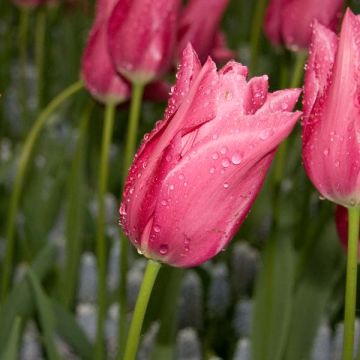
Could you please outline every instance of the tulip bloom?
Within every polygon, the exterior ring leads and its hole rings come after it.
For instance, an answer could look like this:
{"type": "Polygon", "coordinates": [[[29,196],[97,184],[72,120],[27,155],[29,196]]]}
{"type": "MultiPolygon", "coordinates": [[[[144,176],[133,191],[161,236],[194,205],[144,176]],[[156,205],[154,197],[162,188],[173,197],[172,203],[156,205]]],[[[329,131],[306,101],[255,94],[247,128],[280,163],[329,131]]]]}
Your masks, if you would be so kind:
{"type": "Polygon", "coordinates": [[[233,53],[226,48],[224,36],[218,32],[219,25],[225,10],[230,0],[190,0],[182,12],[180,17],[178,33],[177,53],[180,56],[186,45],[190,42],[197,53],[202,63],[206,60],[207,56],[212,55],[213,50],[215,50],[215,54],[221,50],[222,58],[225,54],[228,60],[233,57],[233,53]]]}
{"type": "Polygon", "coordinates": [[[109,46],[110,54],[118,72],[134,83],[146,84],[159,77],[167,70],[171,63],[176,38],[177,18],[180,0],[120,0],[116,5],[109,20],[108,30],[109,46]]]}
{"type": "Polygon", "coordinates": [[[319,24],[315,25],[311,49],[306,71],[304,93],[303,146],[303,158],[306,171],[309,177],[322,196],[334,202],[347,206],[360,205],[360,132],[359,128],[360,114],[359,91],[360,87],[359,72],[360,50],[360,19],[348,10],[344,18],[339,39],[334,33],[319,24]]]}
{"type": "MultiPolygon", "coordinates": [[[[345,207],[338,205],[336,208],[335,218],[337,231],[338,235],[340,239],[340,243],[346,252],[348,245],[348,211],[345,207]]],[[[360,261],[360,247],[358,250],[358,258],[360,261]]]]}
{"type": "Polygon", "coordinates": [[[265,32],[270,40],[277,45],[284,44],[288,47],[296,50],[300,48],[304,49],[308,48],[311,38],[312,28],[311,26],[314,20],[316,20],[330,29],[335,30],[337,24],[340,17],[343,0],[271,0],[266,12],[265,23],[265,32]]]}
{"type": "Polygon", "coordinates": [[[120,209],[120,223],[133,244],[147,257],[180,267],[194,266],[204,262],[214,256],[225,247],[236,232],[247,214],[264,180],[278,145],[291,131],[301,113],[291,111],[298,98],[300,90],[292,89],[268,93],[268,76],[256,77],[246,82],[247,68],[233,61],[217,72],[214,62],[209,58],[203,67],[190,45],[184,51],[177,78],[163,121],[158,123],[154,130],[144,137],[144,141],[136,155],[127,179],[122,203],[120,209]]]}
{"type": "Polygon", "coordinates": [[[107,29],[108,19],[114,6],[117,2],[113,0],[110,1],[100,0],[97,7],[96,18],[85,48],[82,59],[81,75],[85,85],[89,92],[99,101],[105,103],[111,102],[116,103],[121,103],[128,99],[130,92],[130,87],[126,80],[121,77],[116,71],[109,54],[107,43],[107,29]]]}

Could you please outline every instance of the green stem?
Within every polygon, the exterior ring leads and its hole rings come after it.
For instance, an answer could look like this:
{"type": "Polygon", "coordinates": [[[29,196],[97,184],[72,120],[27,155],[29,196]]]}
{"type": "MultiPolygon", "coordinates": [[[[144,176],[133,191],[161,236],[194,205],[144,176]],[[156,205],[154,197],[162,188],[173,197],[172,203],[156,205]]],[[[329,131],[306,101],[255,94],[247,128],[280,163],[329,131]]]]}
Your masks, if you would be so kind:
{"type": "Polygon", "coordinates": [[[140,290],[137,300],[130,328],[126,346],[124,360],[133,360],[135,359],[139,343],[142,326],[145,314],[152,290],[154,284],[158,273],[162,264],[148,259],[148,261],[143,281],[140,290]]]}
{"type": "Polygon", "coordinates": [[[86,151],[86,142],[88,125],[92,110],[95,103],[91,101],[87,106],[82,116],[80,124],[79,135],[69,177],[68,190],[68,202],[66,224],[66,265],[63,274],[63,294],[65,306],[69,308],[73,305],[76,289],[82,245],[83,235],[82,230],[83,210],[83,198],[85,175],[84,163],[86,151]]]}
{"type": "Polygon", "coordinates": [[[357,275],[358,248],[359,234],[359,225],[360,207],[352,207],[348,209],[348,245],[347,268],[346,282],[345,303],[344,335],[343,360],[353,360],[354,334],[354,329],[356,306],[356,297],[357,275]]]}
{"type": "Polygon", "coordinates": [[[296,88],[301,86],[303,77],[304,67],[307,57],[308,53],[303,51],[300,51],[296,53],[296,57],[292,75],[289,88],[296,88]]]}
{"type": "Polygon", "coordinates": [[[37,108],[41,109],[43,97],[43,92],[44,62],[45,46],[46,24],[46,12],[44,8],[38,12],[36,22],[35,47],[35,56],[37,72],[37,108]]]}
{"type": "Polygon", "coordinates": [[[27,55],[28,39],[29,23],[30,13],[30,9],[26,7],[22,7],[20,10],[19,38],[19,48],[20,70],[20,81],[21,83],[19,92],[19,96],[21,105],[22,117],[24,122],[26,121],[28,109],[27,104],[27,55]]]}
{"type": "Polygon", "coordinates": [[[107,253],[107,248],[105,238],[105,196],[108,182],[109,164],[109,155],[113,131],[116,105],[113,103],[107,103],[105,111],[104,127],[102,139],[102,145],[100,159],[98,191],[98,209],[97,224],[96,247],[98,271],[98,298],[97,321],[97,326],[96,349],[95,355],[97,360],[100,360],[104,358],[104,327],[106,315],[106,275],[107,253]]]}
{"type": "MultiPolygon", "coordinates": [[[[121,359],[126,340],[127,328],[127,279],[128,261],[129,243],[125,236],[121,236],[120,272],[119,289],[119,313],[118,336],[118,345],[117,360],[121,359]]],[[[144,87],[144,85],[138,84],[134,84],[130,110],[124,158],[123,179],[123,184],[125,184],[126,177],[134,155],[136,150],[141,104],[144,87]]]]}
{"type": "Polygon", "coordinates": [[[256,3],[255,13],[253,19],[251,27],[251,36],[250,40],[251,48],[251,54],[250,69],[251,73],[255,73],[256,67],[257,67],[260,38],[262,31],[263,25],[263,21],[265,10],[267,4],[267,0],[257,0],[256,3]]]}
{"type": "Polygon", "coordinates": [[[45,109],[39,115],[29,133],[26,139],[19,159],[17,173],[15,178],[13,190],[11,196],[6,227],[6,246],[2,270],[1,288],[0,297],[1,301],[3,301],[8,290],[11,274],[15,241],[15,220],[18,208],[25,177],[26,171],[31,159],[31,155],[39,135],[50,116],[53,112],[56,109],[65,101],[77,92],[83,88],[82,81],[78,81],[67,88],[51,101],[45,109]]]}

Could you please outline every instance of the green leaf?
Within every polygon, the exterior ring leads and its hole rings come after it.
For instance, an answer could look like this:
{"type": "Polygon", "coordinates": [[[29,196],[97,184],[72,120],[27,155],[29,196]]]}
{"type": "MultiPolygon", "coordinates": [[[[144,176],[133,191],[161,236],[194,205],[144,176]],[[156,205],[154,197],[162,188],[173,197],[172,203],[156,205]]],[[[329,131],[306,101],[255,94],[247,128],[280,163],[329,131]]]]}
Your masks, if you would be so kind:
{"type": "MultiPolygon", "coordinates": [[[[2,306],[0,312],[0,349],[4,349],[9,340],[9,336],[14,322],[17,316],[21,317],[24,321],[34,313],[34,302],[30,287],[27,279],[23,279],[21,282],[15,285],[2,306]]],[[[39,279],[43,279],[47,275],[54,265],[55,253],[55,249],[53,245],[49,244],[41,251],[31,266],[33,272],[39,279]]]]}
{"type": "Polygon", "coordinates": [[[284,351],[286,337],[290,320],[291,308],[293,299],[294,265],[294,251],[290,238],[278,232],[276,237],[271,238],[265,246],[263,257],[263,266],[257,282],[256,289],[255,305],[252,328],[252,360],[277,360],[281,359],[284,351]]]}
{"type": "Polygon", "coordinates": [[[77,355],[83,360],[88,360],[93,359],[93,346],[88,339],[76,321],[71,313],[67,311],[65,307],[61,304],[52,299],[51,302],[55,318],[56,326],[57,333],[69,344],[77,355]]]}
{"type": "Polygon", "coordinates": [[[18,351],[19,347],[18,347],[21,331],[21,320],[20,318],[16,318],[12,328],[11,331],[8,343],[1,355],[1,359],[4,360],[17,360],[18,358],[18,351]]]}
{"type": "Polygon", "coordinates": [[[37,307],[37,310],[39,314],[41,327],[44,338],[45,346],[47,354],[49,360],[59,360],[60,358],[58,353],[54,342],[55,330],[55,320],[52,306],[49,299],[42,288],[40,283],[36,275],[31,269],[28,270],[28,276],[34,295],[37,307]]]}
{"type": "Polygon", "coordinates": [[[323,318],[336,282],[344,270],[344,257],[341,253],[337,239],[334,238],[335,228],[331,226],[326,229],[322,228],[323,236],[319,236],[313,239],[313,246],[306,259],[303,273],[297,285],[294,300],[291,323],[288,336],[286,354],[285,359],[297,360],[308,359],[317,330],[323,318]]]}

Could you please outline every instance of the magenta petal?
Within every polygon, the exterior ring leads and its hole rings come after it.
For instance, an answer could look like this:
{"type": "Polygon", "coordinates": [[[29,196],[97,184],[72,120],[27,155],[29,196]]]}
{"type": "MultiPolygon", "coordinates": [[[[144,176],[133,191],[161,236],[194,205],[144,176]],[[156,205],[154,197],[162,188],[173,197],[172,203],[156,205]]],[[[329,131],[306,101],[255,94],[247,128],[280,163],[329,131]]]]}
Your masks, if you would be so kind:
{"type": "Polygon", "coordinates": [[[246,114],[254,114],[259,108],[263,106],[267,98],[268,90],[268,76],[264,75],[264,76],[252,78],[248,83],[247,90],[245,96],[244,106],[246,114]]]}
{"type": "Polygon", "coordinates": [[[192,44],[188,44],[182,53],[182,57],[180,63],[178,71],[176,76],[177,80],[175,85],[172,90],[171,96],[168,103],[168,106],[165,112],[165,119],[168,119],[175,113],[185,97],[188,93],[191,85],[194,80],[197,76],[201,69],[201,65],[197,55],[191,45],[192,44]]]}
{"type": "Polygon", "coordinates": [[[303,109],[304,111],[305,120],[311,111],[317,97],[324,95],[333,66],[338,42],[336,35],[334,33],[317,22],[315,22],[313,29],[313,34],[309,58],[306,66],[307,70],[306,73],[304,91],[306,95],[303,109]]]}
{"type": "Polygon", "coordinates": [[[83,54],[82,60],[81,75],[84,82],[85,86],[96,99],[104,103],[110,102],[119,103],[123,102],[129,98],[130,92],[129,84],[118,74],[117,74],[109,56],[107,49],[106,34],[106,23],[99,24],[93,28],[91,32],[83,54]]]}

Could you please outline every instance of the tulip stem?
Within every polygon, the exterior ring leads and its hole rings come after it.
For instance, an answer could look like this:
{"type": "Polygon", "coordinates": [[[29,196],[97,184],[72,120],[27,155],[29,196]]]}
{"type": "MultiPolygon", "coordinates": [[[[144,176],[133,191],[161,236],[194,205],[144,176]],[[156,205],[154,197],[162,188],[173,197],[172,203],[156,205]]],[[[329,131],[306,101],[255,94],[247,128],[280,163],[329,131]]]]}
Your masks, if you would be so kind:
{"type": "Polygon", "coordinates": [[[22,7],[20,10],[19,38],[19,55],[20,63],[19,61],[20,73],[20,82],[21,82],[19,94],[20,101],[23,120],[25,123],[27,114],[27,57],[28,37],[28,33],[30,13],[30,9],[26,7],[22,7]]]}
{"type": "Polygon", "coordinates": [[[105,197],[108,181],[109,166],[108,166],[111,141],[113,133],[116,105],[110,101],[106,106],[105,113],[100,160],[98,190],[98,208],[97,221],[96,244],[96,248],[98,272],[98,298],[97,321],[96,352],[96,359],[99,360],[103,359],[104,355],[104,326],[106,314],[106,275],[107,253],[107,248],[105,238],[105,197]]]}
{"type": "Polygon", "coordinates": [[[345,304],[344,334],[343,360],[353,360],[354,344],[354,329],[356,306],[357,269],[358,253],[359,225],[360,207],[350,207],[348,210],[348,245],[347,268],[346,281],[345,304]]]}
{"type": "Polygon", "coordinates": [[[27,168],[30,162],[32,153],[37,140],[40,133],[49,119],[51,114],[65,101],[77,92],[82,89],[83,86],[81,80],[68,87],[52,100],[44,110],[39,115],[31,129],[26,139],[19,159],[17,172],[15,177],[13,190],[11,195],[6,226],[6,238],[5,253],[3,263],[1,285],[0,300],[3,301],[7,293],[11,275],[14,249],[15,243],[15,220],[17,212],[19,206],[20,198],[25,178],[27,168]]]}
{"type": "Polygon", "coordinates": [[[251,47],[251,51],[250,70],[252,74],[254,74],[257,66],[260,37],[262,33],[263,21],[265,10],[267,4],[267,0],[257,0],[256,3],[255,12],[252,23],[251,28],[251,36],[250,41],[251,47]]]}
{"type": "MultiPolygon", "coordinates": [[[[126,315],[127,311],[127,280],[128,258],[129,247],[128,240],[123,236],[121,236],[120,272],[119,293],[119,313],[118,336],[118,350],[117,359],[121,359],[123,350],[125,345],[127,330],[127,319],[126,315]]],[[[123,185],[125,185],[125,180],[135,152],[137,143],[139,121],[142,97],[143,95],[144,85],[140,84],[134,84],[131,102],[128,128],[127,132],[125,152],[124,157],[123,180],[123,185]]]]}
{"type": "Polygon", "coordinates": [[[42,105],[43,83],[44,62],[45,46],[46,22],[46,13],[44,9],[38,11],[36,22],[35,49],[35,57],[37,72],[37,108],[40,109],[42,105]]]}
{"type": "Polygon", "coordinates": [[[148,260],[147,266],[145,272],[142,284],[140,289],[132,319],[126,345],[125,351],[124,360],[133,360],[135,359],[139,343],[142,326],[148,304],[153,287],[158,273],[161,267],[161,264],[152,260],[148,260]]]}
{"type": "Polygon", "coordinates": [[[300,51],[296,53],[296,55],[295,62],[292,74],[292,77],[289,86],[291,88],[296,88],[300,86],[301,86],[304,69],[305,64],[307,57],[308,53],[304,51],[300,51]]]}

